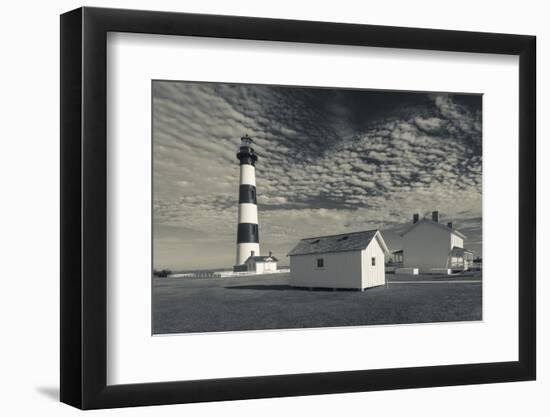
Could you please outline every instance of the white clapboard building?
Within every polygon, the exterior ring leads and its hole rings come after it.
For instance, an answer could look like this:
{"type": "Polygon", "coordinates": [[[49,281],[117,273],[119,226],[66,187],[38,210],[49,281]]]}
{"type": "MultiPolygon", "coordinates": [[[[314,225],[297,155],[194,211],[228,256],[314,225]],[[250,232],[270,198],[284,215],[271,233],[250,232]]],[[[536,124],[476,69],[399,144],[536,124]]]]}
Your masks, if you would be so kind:
{"type": "Polygon", "coordinates": [[[443,272],[461,270],[465,270],[472,266],[473,258],[473,253],[464,248],[465,235],[453,227],[452,221],[445,224],[439,223],[439,212],[433,211],[431,219],[427,218],[420,219],[418,214],[413,214],[413,223],[402,235],[402,262],[404,268],[418,268],[422,273],[443,272]]]}
{"type": "Polygon", "coordinates": [[[390,254],[381,234],[378,230],[365,231],[302,239],[289,253],[291,274],[290,285],[297,287],[341,289],[345,288],[362,290],[368,288],[385,284],[385,256],[390,254]]]}
{"type": "Polygon", "coordinates": [[[250,255],[245,262],[247,272],[254,272],[258,274],[277,272],[277,265],[278,259],[272,255],[272,252],[270,251],[268,256],[256,256],[252,250],[250,255]]]}

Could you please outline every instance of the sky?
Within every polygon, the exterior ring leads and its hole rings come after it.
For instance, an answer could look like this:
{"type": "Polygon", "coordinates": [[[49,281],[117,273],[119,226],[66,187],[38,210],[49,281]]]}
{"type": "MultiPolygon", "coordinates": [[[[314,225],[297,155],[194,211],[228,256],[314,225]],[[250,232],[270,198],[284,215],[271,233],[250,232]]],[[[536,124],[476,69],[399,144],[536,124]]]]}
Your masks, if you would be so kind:
{"type": "Polygon", "coordinates": [[[258,159],[256,170],[260,247],[262,255],[272,250],[281,265],[288,265],[290,259],[286,255],[300,238],[379,228],[391,250],[401,249],[400,233],[411,224],[413,212],[430,218],[432,210],[439,210],[442,223],[450,221],[467,236],[465,246],[481,257],[482,175],[482,95],[259,85],[154,80],[152,84],[153,106],[153,224],[154,268],[180,270],[232,267],[235,261],[238,199],[239,165],[236,155],[241,137],[247,134],[253,138],[258,159]]]}

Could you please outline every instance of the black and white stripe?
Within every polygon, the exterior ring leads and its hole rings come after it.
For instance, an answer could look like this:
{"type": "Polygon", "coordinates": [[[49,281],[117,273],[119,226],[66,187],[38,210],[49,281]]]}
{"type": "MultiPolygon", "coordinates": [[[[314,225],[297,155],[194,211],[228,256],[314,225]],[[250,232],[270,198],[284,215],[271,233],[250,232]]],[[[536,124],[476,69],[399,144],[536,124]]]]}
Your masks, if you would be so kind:
{"type": "Polygon", "coordinates": [[[255,165],[258,158],[252,147],[253,142],[251,138],[246,135],[241,139],[241,143],[237,157],[240,162],[239,203],[238,215],[237,244],[236,265],[242,265],[253,251],[255,256],[260,256],[257,204],[255,174],[255,165]]]}

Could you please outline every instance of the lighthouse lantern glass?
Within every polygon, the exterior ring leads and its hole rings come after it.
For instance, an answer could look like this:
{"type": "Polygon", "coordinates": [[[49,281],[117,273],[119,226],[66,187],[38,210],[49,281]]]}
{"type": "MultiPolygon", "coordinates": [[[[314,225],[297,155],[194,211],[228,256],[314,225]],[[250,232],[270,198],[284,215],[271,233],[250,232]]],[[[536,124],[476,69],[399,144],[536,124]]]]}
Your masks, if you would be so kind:
{"type": "Polygon", "coordinates": [[[253,141],[250,137],[246,136],[245,136],[241,138],[241,147],[249,147],[252,145],[253,141]]]}

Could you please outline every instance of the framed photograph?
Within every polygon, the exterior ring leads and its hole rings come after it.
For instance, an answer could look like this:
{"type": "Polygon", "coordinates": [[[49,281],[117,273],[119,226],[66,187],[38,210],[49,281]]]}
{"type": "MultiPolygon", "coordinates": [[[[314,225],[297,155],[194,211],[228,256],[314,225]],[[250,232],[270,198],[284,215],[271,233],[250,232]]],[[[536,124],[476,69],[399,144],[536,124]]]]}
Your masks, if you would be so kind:
{"type": "Polygon", "coordinates": [[[197,402],[533,380],[536,375],[535,37],[530,36],[241,17],[93,8],[81,8],[61,15],[61,401],[83,409],[197,402]]]}

